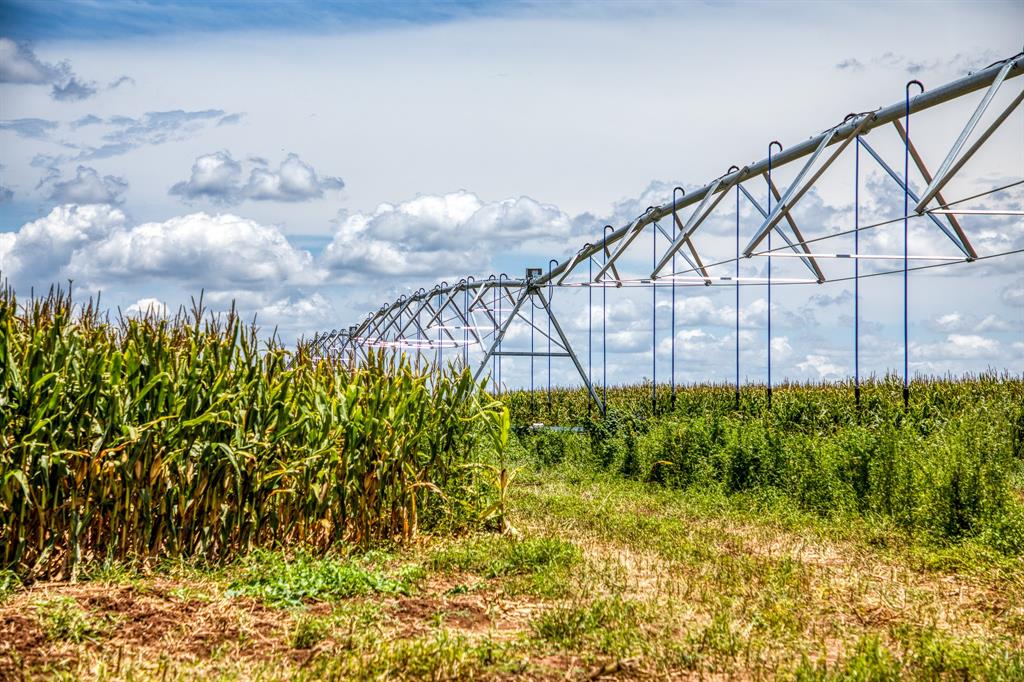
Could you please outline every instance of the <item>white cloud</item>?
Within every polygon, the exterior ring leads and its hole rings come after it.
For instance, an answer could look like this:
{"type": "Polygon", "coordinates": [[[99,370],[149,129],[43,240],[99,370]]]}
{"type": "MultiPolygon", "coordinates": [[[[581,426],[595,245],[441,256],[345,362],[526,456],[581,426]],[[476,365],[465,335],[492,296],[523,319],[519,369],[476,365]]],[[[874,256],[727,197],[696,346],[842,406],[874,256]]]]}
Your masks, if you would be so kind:
{"type": "Polygon", "coordinates": [[[975,334],[954,334],[947,335],[946,340],[935,343],[917,344],[911,342],[910,355],[916,359],[932,364],[941,364],[944,359],[979,359],[989,357],[994,358],[1001,351],[1001,346],[998,340],[975,334]]]}
{"type": "Polygon", "coordinates": [[[42,285],[46,286],[63,278],[64,271],[76,250],[98,242],[124,225],[126,219],[123,212],[108,205],[72,205],[56,206],[47,216],[23,225],[17,232],[3,234],[3,239],[0,243],[0,268],[13,284],[42,285]]]}
{"type": "Polygon", "coordinates": [[[166,303],[158,299],[149,297],[140,299],[126,308],[124,312],[126,316],[143,317],[151,316],[162,317],[167,317],[168,313],[168,308],[166,303]]]}
{"type": "Polygon", "coordinates": [[[976,332],[993,331],[1008,331],[1012,329],[1012,325],[1005,320],[994,314],[989,314],[980,320],[975,316],[954,311],[940,315],[934,319],[932,325],[939,332],[957,332],[972,331],[976,332]]]}
{"type": "Polygon", "coordinates": [[[263,159],[249,159],[257,165],[251,170],[247,184],[241,185],[242,165],[226,151],[219,151],[198,157],[193,164],[189,180],[177,183],[170,189],[169,194],[179,196],[186,200],[206,199],[222,203],[237,203],[243,200],[296,202],[319,198],[328,190],[341,190],[345,184],[340,178],[319,176],[314,169],[295,154],[289,154],[276,170],[265,168],[263,159]]]}
{"type": "Polygon", "coordinates": [[[826,355],[812,354],[805,355],[805,360],[796,364],[796,367],[805,372],[815,372],[820,379],[841,377],[847,373],[847,368],[834,364],[826,355]]]}
{"type": "Polygon", "coordinates": [[[95,282],[117,280],[136,281],[147,278],[157,278],[191,283],[213,289],[238,288],[264,288],[271,285],[316,283],[320,278],[310,253],[292,248],[278,228],[264,225],[230,214],[195,213],[157,222],[112,231],[101,240],[75,253],[68,266],[69,272],[95,282]]]}
{"type": "Polygon", "coordinates": [[[220,151],[198,157],[193,164],[189,180],[177,183],[170,189],[169,193],[188,199],[208,198],[215,201],[228,203],[237,200],[240,179],[242,171],[241,164],[234,160],[228,151],[220,151]]]}
{"type": "Polygon", "coordinates": [[[289,154],[276,171],[262,168],[253,169],[243,194],[252,200],[289,201],[301,201],[322,197],[325,190],[341,190],[345,183],[338,177],[319,177],[313,168],[304,162],[295,154],[289,154]]]}
{"type": "Polygon", "coordinates": [[[110,175],[101,177],[95,169],[81,165],[77,167],[75,177],[65,181],[54,181],[49,197],[51,201],[63,204],[115,204],[120,203],[122,194],[128,189],[128,183],[122,178],[110,175]]]}
{"type": "Polygon", "coordinates": [[[528,240],[566,239],[572,232],[569,217],[554,206],[542,204],[528,197],[486,203],[470,192],[459,191],[443,195],[424,195],[396,205],[381,204],[373,214],[353,214],[344,218],[323,256],[324,265],[339,273],[361,273],[400,276],[442,277],[484,271],[489,265],[492,255],[506,252],[528,240]]]}
{"type": "Polygon", "coordinates": [[[123,212],[106,204],[79,205],[69,204],[54,208],[48,216],[25,225],[17,232],[5,233],[0,244],[0,268],[15,284],[44,285],[69,277],[96,286],[112,283],[152,284],[157,280],[179,283],[190,288],[220,290],[251,289],[260,291],[320,283],[323,274],[309,253],[292,247],[278,228],[229,214],[196,213],[172,218],[167,221],[128,226],[123,212]]]}

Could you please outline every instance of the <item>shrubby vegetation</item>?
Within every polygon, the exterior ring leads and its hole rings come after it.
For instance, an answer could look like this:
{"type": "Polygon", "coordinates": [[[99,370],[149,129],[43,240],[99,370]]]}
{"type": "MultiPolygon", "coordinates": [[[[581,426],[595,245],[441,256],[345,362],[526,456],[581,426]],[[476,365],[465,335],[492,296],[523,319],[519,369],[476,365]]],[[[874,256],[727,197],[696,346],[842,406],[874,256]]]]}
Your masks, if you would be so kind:
{"type": "Polygon", "coordinates": [[[832,519],[855,517],[886,524],[945,543],[973,537],[1007,554],[1024,554],[1024,505],[1019,495],[1024,475],[1024,382],[1015,378],[984,375],[960,380],[915,382],[910,410],[904,412],[900,382],[890,379],[868,383],[863,389],[861,408],[856,408],[850,386],[785,385],[774,390],[771,410],[767,408],[764,388],[748,387],[737,410],[732,386],[697,386],[678,391],[674,403],[667,387],[659,387],[658,414],[652,414],[651,385],[610,389],[608,415],[601,420],[594,409],[588,419],[583,391],[556,391],[549,410],[545,396],[531,401],[528,394],[514,393],[505,397],[517,425],[545,422],[581,425],[581,432],[516,428],[525,449],[542,467],[568,460],[584,467],[677,488],[701,488],[723,492],[782,496],[804,509],[832,519]]]}
{"type": "Polygon", "coordinates": [[[73,575],[82,563],[198,556],[213,562],[232,558],[256,547],[297,546],[322,550],[340,541],[357,544],[412,536],[420,528],[459,527],[491,504],[484,469],[469,464],[507,428],[504,407],[486,397],[467,372],[421,370],[405,360],[376,354],[356,370],[311,360],[301,347],[295,354],[273,341],[261,345],[255,327],[244,324],[234,313],[221,317],[205,315],[200,304],[170,320],[155,316],[110,320],[92,303],[76,308],[69,294],[54,290],[46,297],[20,302],[8,288],[0,292],[0,568],[27,578],[73,575]]]}

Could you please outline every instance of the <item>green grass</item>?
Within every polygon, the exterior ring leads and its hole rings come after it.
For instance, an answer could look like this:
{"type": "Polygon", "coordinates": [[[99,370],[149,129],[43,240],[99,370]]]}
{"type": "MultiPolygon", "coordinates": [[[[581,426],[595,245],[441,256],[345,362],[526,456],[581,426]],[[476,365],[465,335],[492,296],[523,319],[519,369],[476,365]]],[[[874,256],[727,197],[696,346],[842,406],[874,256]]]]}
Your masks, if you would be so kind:
{"type": "MultiPolygon", "coordinates": [[[[699,386],[679,391],[675,408],[666,403],[652,416],[648,387],[619,387],[611,393],[608,417],[586,419],[586,409],[560,415],[582,423],[584,433],[530,430],[517,427],[523,463],[538,468],[564,467],[588,475],[604,473],[634,481],[656,483],[677,494],[739,499],[741,504],[814,516],[831,525],[873,526],[881,536],[894,532],[934,546],[979,545],[1012,558],[1024,551],[1024,381],[985,375],[960,381],[933,381],[916,383],[912,408],[904,413],[897,384],[888,380],[866,384],[863,407],[855,409],[846,386],[795,385],[779,387],[769,411],[754,389],[738,410],[727,387],[699,386]]],[[[517,425],[536,418],[520,393],[506,397],[517,425]]],[[[577,402],[582,397],[565,391],[560,396],[577,402]]]]}
{"type": "Polygon", "coordinates": [[[277,552],[256,551],[244,560],[241,575],[231,582],[227,590],[228,596],[253,596],[272,606],[297,606],[314,601],[330,601],[371,594],[408,594],[413,590],[420,573],[415,565],[393,574],[379,569],[353,558],[315,557],[300,552],[289,558],[277,552]]]}
{"type": "Polygon", "coordinates": [[[290,642],[292,647],[296,649],[311,649],[325,639],[332,629],[331,619],[320,617],[304,615],[300,615],[296,620],[290,633],[290,642]]]}
{"type": "Polygon", "coordinates": [[[97,641],[105,632],[105,625],[79,606],[75,599],[67,597],[56,597],[35,602],[35,608],[40,627],[48,640],[78,644],[90,641],[97,641]]]}
{"type": "Polygon", "coordinates": [[[565,593],[571,579],[571,571],[583,562],[580,549],[572,543],[555,537],[537,537],[521,539],[501,536],[479,535],[466,540],[448,543],[433,553],[428,563],[433,570],[469,572],[487,579],[506,578],[505,591],[510,594],[527,593],[550,597],[565,593]]]}
{"type": "Polygon", "coordinates": [[[585,604],[569,604],[557,606],[542,613],[530,622],[531,631],[539,640],[569,651],[588,650],[621,658],[629,656],[641,650],[646,638],[640,626],[651,618],[652,614],[642,604],[615,597],[601,598],[585,604]]]}

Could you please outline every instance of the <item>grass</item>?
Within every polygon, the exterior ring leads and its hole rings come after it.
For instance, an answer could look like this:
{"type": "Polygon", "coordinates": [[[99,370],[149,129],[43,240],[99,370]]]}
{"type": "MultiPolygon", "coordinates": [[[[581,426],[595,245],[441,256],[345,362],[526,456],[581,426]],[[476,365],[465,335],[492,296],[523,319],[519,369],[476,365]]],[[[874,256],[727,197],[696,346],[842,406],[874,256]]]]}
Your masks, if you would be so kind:
{"type": "Polygon", "coordinates": [[[242,572],[228,587],[227,596],[253,596],[272,606],[298,606],[313,601],[337,600],[374,593],[383,594],[409,594],[421,572],[416,565],[411,565],[394,575],[375,569],[365,561],[327,557],[315,558],[302,552],[287,558],[279,553],[256,551],[244,560],[242,572]]]}
{"type": "Polygon", "coordinates": [[[99,646],[42,639],[28,668],[44,675],[114,679],[502,679],[511,676],[544,679],[614,676],[622,679],[703,676],[795,680],[961,679],[1014,680],[1024,675],[1024,563],[999,552],[970,552],[961,545],[959,562],[921,559],[952,551],[893,527],[887,535],[868,522],[852,525],[808,512],[786,498],[671,489],[566,465],[523,470],[509,492],[510,513],[520,535],[472,534],[456,538],[438,536],[395,549],[325,557],[266,551],[222,568],[167,562],[148,574],[108,570],[102,582],[20,588],[0,608],[0,624],[9,623],[28,605],[58,596],[74,599],[93,622],[110,623],[92,636],[99,646]],[[145,643],[134,637],[131,609],[87,606],[114,592],[146,610],[146,619],[163,613],[181,623],[145,643]]]}
{"type": "Polygon", "coordinates": [[[75,644],[98,641],[104,631],[103,625],[89,613],[80,607],[74,599],[67,597],[55,597],[36,602],[34,605],[39,624],[46,638],[51,641],[75,644]]]}
{"type": "MultiPolygon", "coordinates": [[[[697,385],[679,393],[674,407],[666,398],[655,415],[651,412],[650,387],[620,387],[610,392],[608,416],[588,419],[585,408],[570,412],[554,407],[548,419],[568,418],[582,425],[583,432],[519,430],[526,459],[552,468],[566,462],[585,473],[605,472],[626,479],[660,484],[672,490],[739,498],[758,507],[786,505],[831,523],[875,526],[882,535],[895,529],[907,536],[929,540],[934,546],[979,545],[1011,557],[1024,553],[1024,498],[1020,494],[1024,465],[1024,382],[1016,378],[986,375],[960,380],[917,381],[910,410],[903,410],[899,383],[888,379],[865,384],[862,406],[857,409],[847,386],[779,386],[769,411],[755,386],[737,409],[731,387],[697,385]]],[[[506,397],[518,424],[539,417],[520,393],[506,397]]],[[[562,391],[559,397],[576,405],[584,395],[562,391]]]]}
{"type": "Polygon", "coordinates": [[[589,419],[582,392],[556,391],[548,419],[582,426],[578,432],[510,428],[543,420],[544,401],[511,393],[503,406],[486,400],[466,373],[428,373],[378,355],[354,372],[256,343],[255,329],[199,315],[110,322],[57,292],[19,309],[9,290],[0,297],[0,550],[0,679],[188,680],[721,678],[803,680],[1024,679],[1024,381],[992,376],[915,383],[911,408],[904,412],[898,384],[887,380],[866,383],[860,408],[853,406],[847,386],[779,386],[769,410],[760,391],[746,390],[738,408],[730,387],[700,385],[650,404],[650,385],[613,388],[607,417],[589,419]]]}
{"type": "Polygon", "coordinates": [[[505,592],[511,594],[531,594],[550,597],[565,593],[571,580],[572,570],[582,563],[582,554],[579,548],[570,542],[554,537],[539,537],[520,539],[498,536],[477,536],[461,542],[447,544],[433,553],[428,564],[431,568],[442,571],[458,571],[472,573],[487,579],[511,578],[503,582],[505,592]]]}

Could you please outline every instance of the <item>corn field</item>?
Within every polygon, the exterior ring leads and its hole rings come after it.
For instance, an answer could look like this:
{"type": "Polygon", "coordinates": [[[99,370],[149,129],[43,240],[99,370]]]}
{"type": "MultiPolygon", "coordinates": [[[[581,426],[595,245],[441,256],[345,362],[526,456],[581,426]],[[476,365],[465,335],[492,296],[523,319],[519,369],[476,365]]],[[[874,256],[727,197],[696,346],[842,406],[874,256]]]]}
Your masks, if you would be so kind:
{"type": "Polygon", "coordinates": [[[301,347],[293,354],[274,341],[261,343],[256,329],[231,313],[220,317],[205,315],[200,304],[170,320],[154,316],[109,320],[92,301],[79,307],[60,289],[21,304],[9,288],[0,292],[0,565],[27,578],[73,576],[84,562],[104,560],[154,560],[167,556],[225,560],[252,548],[297,543],[319,549],[340,541],[363,543],[388,538],[411,538],[420,527],[456,522],[483,500],[477,469],[468,463],[473,451],[488,444],[488,434],[508,423],[503,406],[487,398],[467,373],[420,370],[402,359],[375,354],[357,370],[311,361],[301,347]]]}

